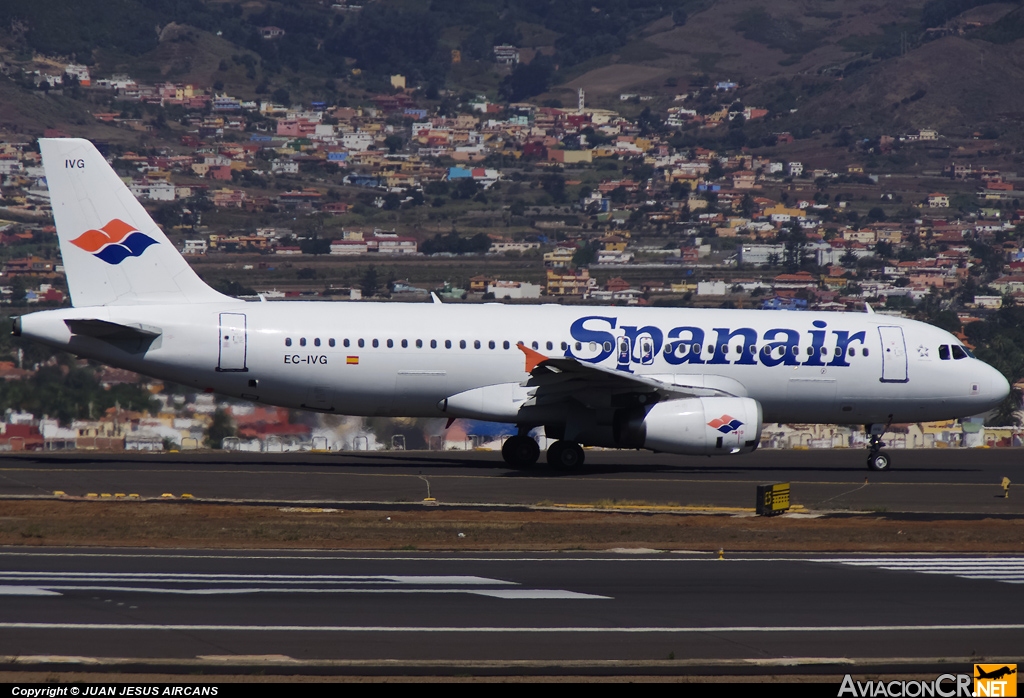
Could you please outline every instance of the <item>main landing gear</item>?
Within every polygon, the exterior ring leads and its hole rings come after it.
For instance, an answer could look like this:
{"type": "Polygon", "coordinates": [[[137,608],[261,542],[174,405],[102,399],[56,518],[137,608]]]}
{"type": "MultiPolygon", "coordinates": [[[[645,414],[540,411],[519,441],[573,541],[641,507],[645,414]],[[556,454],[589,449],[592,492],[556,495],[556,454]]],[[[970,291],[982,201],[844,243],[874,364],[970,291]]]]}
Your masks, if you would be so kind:
{"type": "Polygon", "coordinates": [[[585,458],[584,452],[581,446],[577,443],[563,440],[559,440],[549,447],[547,453],[547,460],[549,465],[558,470],[575,470],[583,465],[585,458]]]}
{"type": "Polygon", "coordinates": [[[502,447],[502,457],[509,466],[517,468],[531,468],[537,463],[540,453],[539,447],[534,439],[525,434],[519,434],[507,438],[502,447]]]}
{"type": "MultiPolygon", "coordinates": [[[[525,433],[520,433],[507,439],[502,448],[502,457],[510,467],[526,469],[534,467],[539,458],[540,450],[536,441],[525,433]]],[[[547,451],[546,458],[548,465],[554,469],[566,471],[578,469],[583,465],[585,458],[583,449],[579,444],[570,441],[560,440],[552,444],[547,451]]]]}
{"type": "Polygon", "coordinates": [[[889,425],[871,424],[873,425],[867,425],[866,429],[869,433],[869,448],[870,452],[867,461],[867,465],[870,470],[877,471],[886,471],[890,469],[891,463],[891,459],[890,455],[882,450],[884,444],[882,441],[882,437],[889,425]]]}

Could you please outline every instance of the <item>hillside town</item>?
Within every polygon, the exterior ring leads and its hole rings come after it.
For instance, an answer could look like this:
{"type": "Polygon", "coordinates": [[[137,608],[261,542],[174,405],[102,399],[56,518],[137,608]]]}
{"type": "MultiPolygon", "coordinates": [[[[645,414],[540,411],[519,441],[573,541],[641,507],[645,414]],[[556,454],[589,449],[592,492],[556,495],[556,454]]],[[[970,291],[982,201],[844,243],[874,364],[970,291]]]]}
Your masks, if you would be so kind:
{"type": "MultiPolygon", "coordinates": [[[[793,155],[794,133],[777,132],[758,145],[737,136],[733,148],[714,150],[698,145],[701,132],[733,133],[770,115],[767,109],[742,104],[736,83],[724,78],[681,92],[664,112],[589,108],[582,89],[573,107],[491,102],[485,96],[452,97],[447,109],[429,108],[401,74],[391,76],[391,90],[355,107],[321,102],[290,106],[286,94],[254,102],[186,83],[142,84],[124,73],[95,79],[84,65],[70,64],[18,76],[44,92],[84,91],[112,108],[91,113],[94,120],[154,144],[137,150],[115,141],[97,142],[128,185],[202,273],[242,298],[423,301],[433,291],[447,302],[498,301],[763,309],[767,311],[829,310],[937,316],[971,346],[966,328],[1024,297],[1024,246],[1018,174],[991,164],[980,135],[954,143],[933,128],[843,144],[839,160],[832,154],[793,155]],[[879,163],[892,152],[924,153],[939,144],[955,157],[896,174],[879,163]]],[[[180,450],[211,446],[252,451],[494,448],[506,434],[492,425],[460,421],[447,430],[432,422],[384,428],[359,418],[325,418],[178,392],[100,368],[96,380],[140,383],[154,398],[149,410],[107,409],[105,414],[63,423],[51,416],[8,409],[0,436],[0,450],[44,449],[180,450]],[[215,414],[226,415],[232,427],[214,439],[210,434],[215,414]]],[[[9,311],[68,303],[37,143],[28,133],[0,132],[0,298],[9,311]]],[[[1018,446],[1024,431],[974,420],[893,426],[890,443],[895,448],[1018,446]]],[[[761,439],[763,448],[862,447],[866,438],[860,429],[767,424],[761,439]]],[[[0,363],[3,381],[29,380],[40,367],[19,360],[0,363]]],[[[644,105],[644,94],[623,93],[623,105],[644,105]]],[[[495,46],[496,61],[509,56],[508,47],[495,46]]],[[[78,135],[50,128],[45,137],[78,135]]]]}

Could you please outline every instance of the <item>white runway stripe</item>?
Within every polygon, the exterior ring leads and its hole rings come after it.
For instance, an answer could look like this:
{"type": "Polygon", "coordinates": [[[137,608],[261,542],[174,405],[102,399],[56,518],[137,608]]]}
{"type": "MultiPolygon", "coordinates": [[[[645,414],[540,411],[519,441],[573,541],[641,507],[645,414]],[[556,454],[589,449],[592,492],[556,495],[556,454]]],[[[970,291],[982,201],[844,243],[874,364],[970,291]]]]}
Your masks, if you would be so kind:
{"type": "Polygon", "coordinates": [[[439,626],[308,626],[289,625],[271,626],[248,625],[149,624],[30,623],[0,622],[0,630],[154,631],[209,632],[309,632],[344,633],[456,633],[547,634],[562,633],[585,634],[612,633],[635,634],[648,633],[690,634],[767,633],[824,633],[901,632],[926,632],[1024,630],[1024,624],[904,625],[846,626],[719,626],[699,627],[645,626],[641,627],[615,626],[594,627],[584,626],[551,627],[439,626]]]}
{"type": "Polygon", "coordinates": [[[1024,583],[1024,558],[1019,557],[999,558],[976,557],[970,558],[938,558],[916,557],[902,558],[880,557],[878,558],[824,558],[811,560],[820,563],[836,563],[856,567],[870,567],[890,571],[904,571],[935,575],[947,575],[967,579],[996,581],[1015,584],[1024,583]]]}
{"type": "Polygon", "coordinates": [[[0,596],[59,596],[60,593],[38,587],[30,586],[0,585],[0,596]]]}
{"type": "MultiPolygon", "coordinates": [[[[507,590],[491,589],[457,588],[452,589],[395,587],[391,588],[290,588],[286,587],[268,588],[246,588],[230,587],[193,589],[181,588],[90,586],[47,585],[43,587],[9,587],[13,589],[38,590],[36,594],[25,593],[16,595],[58,595],[62,592],[77,591],[99,591],[129,593],[147,593],[173,595],[193,595],[197,596],[254,594],[263,593],[294,594],[471,594],[503,599],[607,599],[611,597],[554,589],[511,589],[507,590]]],[[[0,595],[4,594],[4,587],[0,587],[0,595]]]]}
{"type": "Polygon", "coordinates": [[[51,579],[75,579],[85,581],[117,581],[121,580],[171,582],[266,583],[302,583],[317,584],[334,582],[349,584],[379,584],[383,583],[437,585],[515,585],[515,582],[475,576],[455,575],[450,576],[436,575],[294,575],[171,573],[54,572],[21,571],[0,572],[0,580],[51,579]]]}
{"type": "Polygon", "coordinates": [[[70,592],[96,592],[196,596],[264,594],[467,594],[501,599],[564,600],[605,599],[609,597],[557,589],[522,589],[517,582],[476,576],[456,575],[249,575],[170,573],[30,572],[25,571],[11,572],[0,572],[0,595],[58,596],[70,592]],[[5,581],[18,583],[4,585],[5,581]]]}

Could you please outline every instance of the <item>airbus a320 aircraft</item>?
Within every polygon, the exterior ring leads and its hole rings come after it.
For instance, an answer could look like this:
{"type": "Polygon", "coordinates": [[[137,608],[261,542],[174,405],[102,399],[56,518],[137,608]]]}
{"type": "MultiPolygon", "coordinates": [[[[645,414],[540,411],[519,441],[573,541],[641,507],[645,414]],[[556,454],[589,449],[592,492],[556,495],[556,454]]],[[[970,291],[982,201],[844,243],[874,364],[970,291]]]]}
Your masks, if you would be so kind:
{"type": "Polygon", "coordinates": [[[220,394],[286,407],[349,415],[468,418],[515,424],[519,433],[507,439],[502,456],[514,467],[531,467],[539,459],[539,448],[528,432],[540,426],[557,441],[547,450],[547,462],[557,468],[575,468],[584,461],[583,445],[645,449],[676,454],[723,455],[755,451],[765,422],[864,424],[870,433],[869,469],[886,470],[891,463],[880,439],[888,423],[954,418],[988,411],[1008,396],[1009,384],[997,370],[974,358],[956,337],[929,324],[873,314],[728,310],[439,304],[303,302],[246,302],[220,294],[199,278],[92,144],[82,139],[41,139],[40,144],[72,307],[29,314],[15,320],[14,333],[100,362],[220,394]]]}

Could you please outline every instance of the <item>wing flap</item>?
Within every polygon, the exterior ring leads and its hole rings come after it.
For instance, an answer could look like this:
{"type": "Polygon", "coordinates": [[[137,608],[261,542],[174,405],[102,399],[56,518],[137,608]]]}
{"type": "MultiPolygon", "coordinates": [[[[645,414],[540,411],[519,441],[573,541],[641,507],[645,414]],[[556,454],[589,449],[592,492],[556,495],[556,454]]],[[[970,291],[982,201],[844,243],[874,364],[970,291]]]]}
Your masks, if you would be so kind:
{"type": "Polygon", "coordinates": [[[726,377],[706,375],[683,376],[669,375],[661,376],[639,375],[583,362],[571,357],[548,357],[522,344],[517,344],[525,356],[525,370],[531,377],[522,385],[538,388],[532,403],[541,404],[573,399],[586,403],[604,402],[618,395],[657,395],[661,400],[688,397],[746,396],[747,392],[742,383],[726,377]]]}

